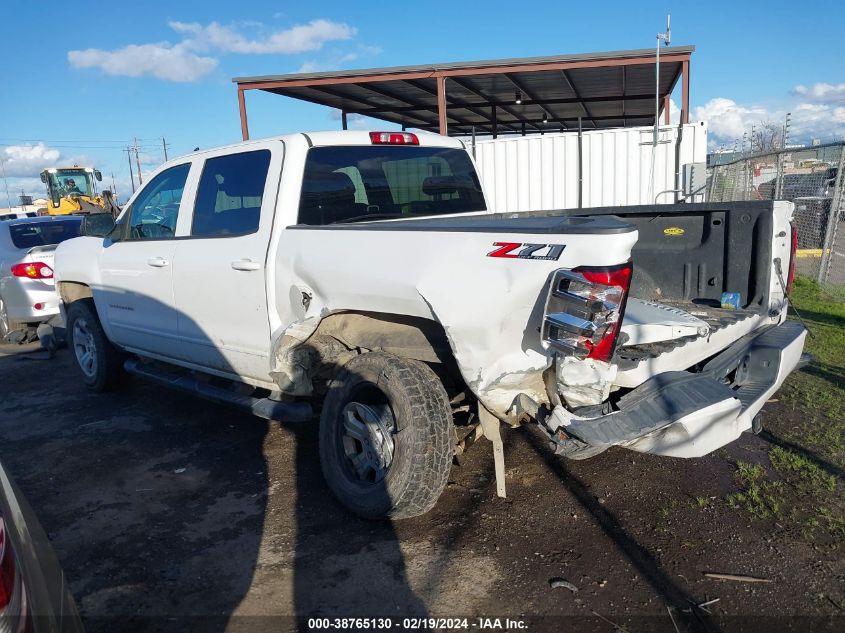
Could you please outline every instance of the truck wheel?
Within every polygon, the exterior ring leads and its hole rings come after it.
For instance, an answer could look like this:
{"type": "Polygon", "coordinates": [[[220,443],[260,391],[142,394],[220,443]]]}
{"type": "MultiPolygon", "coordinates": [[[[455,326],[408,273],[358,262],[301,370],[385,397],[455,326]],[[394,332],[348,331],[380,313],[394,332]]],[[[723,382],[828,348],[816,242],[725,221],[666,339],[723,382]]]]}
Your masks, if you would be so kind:
{"type": "Polygon", "coordinates": [[[445,487],[450,472],[453,449],[451,439],[452,414],[447,394],[437,375],[424,363],[378,352],[369,352],[353,358],[342,368],[330,387],[324,402],[320,423],[319,440],[322,471],[329,487],[340,502],[355,513],[367,519],[407,518],[423,514],[433,507],[445,487]]]}
{"type": "Polygon", "coordinates": [[[83,380],[91,391],[100,392],[111,390],[121,385],[124,381],[126,376],[123,366],[123,356],[106,338],[92,301],[85,299],[72,302],[67,309],[68,322],[67,327],[69,345],[83,380]]]}

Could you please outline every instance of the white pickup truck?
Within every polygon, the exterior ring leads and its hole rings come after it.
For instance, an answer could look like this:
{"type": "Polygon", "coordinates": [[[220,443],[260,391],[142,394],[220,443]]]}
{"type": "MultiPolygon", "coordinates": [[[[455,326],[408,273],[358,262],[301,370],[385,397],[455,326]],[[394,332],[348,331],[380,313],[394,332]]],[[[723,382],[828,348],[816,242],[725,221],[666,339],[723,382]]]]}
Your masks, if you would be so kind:
{"type": "Polygon", "coordinates": [[[467,437],[487,436],[493,443],[499,495],[506,493],[500,425],[537,424],[556,452],[579,460],[614,446],[663,455],[696,458],[758,428],[760,408],[802,359],[805,328],[786,319],[795,245],[790,202],[750,202],[609,208],[502,215],[489,212],[472,160],[461,141],[436,135],[352,131],[290,135],[194,153],[165,163],[130,200],[115,223],[109,216],[87,216],[81,237],[59,245],[54,269],[66,316],[69,342],[86,385],[97,391],[117,386],[126,372],[248,409],[265,418],[296,423],[312,419],[312,402],[320,404],[320,459],[328,485],[341,502],[364,517],[409,517],[430,510],[445,487],[453,458],[467,437]],[[722,308],[722,292],[734,292],[735,309],[722,308]]]}

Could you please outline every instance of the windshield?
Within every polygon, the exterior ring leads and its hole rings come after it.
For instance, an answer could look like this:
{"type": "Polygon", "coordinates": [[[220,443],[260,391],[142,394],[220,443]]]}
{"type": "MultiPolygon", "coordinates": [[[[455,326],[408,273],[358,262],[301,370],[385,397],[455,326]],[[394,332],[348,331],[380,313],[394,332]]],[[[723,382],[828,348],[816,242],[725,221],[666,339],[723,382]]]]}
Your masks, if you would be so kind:
{"type": "Polygon", "coordinates": [[[15,248],[28,249],[38,246],[55,245],[67,240],[81,235],[81,217],[58,221],[52,220],[40,222],[31,222],[9,225],[10,235],[15,248]]]}
{"type": "Polygon", "coordinates": [[[412,146],[382,146],[317,147],[309,150],[306,161],[299,214],[299,224],[319,225],[371,219],[451,214],[486,210],[482,188],[471,161],[465,151],[456,149],[412,146]]]}
{"type": "Polygon", "coordinates": [[[94,185],[93,174],[81,168],[75,168],[71,169],[59,169],[54,172],[48,172],[50,180],[51,190],[59,195],[57,197],[64,197],[72,195],[84,195],[90,197],[94,195],[94,185]]]}

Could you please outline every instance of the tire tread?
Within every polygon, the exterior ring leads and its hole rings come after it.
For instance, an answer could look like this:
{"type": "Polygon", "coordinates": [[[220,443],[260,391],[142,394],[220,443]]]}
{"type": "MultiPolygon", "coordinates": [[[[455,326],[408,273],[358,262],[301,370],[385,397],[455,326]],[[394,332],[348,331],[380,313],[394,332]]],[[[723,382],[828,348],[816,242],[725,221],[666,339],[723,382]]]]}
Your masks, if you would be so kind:
{"type": "MultiPolygon", "coordinates": [[[[325,461],[329,452],[321,449],[322,468],[327,481],[339,500],[352,510],[365,518],[376,519],[382,518],[403,519],[421,515],[432,509],[445,488],[449,477],[453,455],[452,436],[452,414],[446,390],[435,372],[425,363],[380,352],[368,352],[349,361],[333,382],[326,399],[321,427],[330,423],[326,416],[331,416],[334,409],[342,405],[337,399],[338,395],[363,367],[367,373],[375,372],[391,381],[391,389],[398,389],[403,397],[409,420],[403,420],[402,438],[411,461],[407,468],[408,475],[391,495],[392,506],[386,511],[366,508],[342,498],[332,484],[333,470],[328,468],[325,461]]],[[[325,431],[321,428],[321,441],[329,441],[325,431]]]]}
{"type": "Polygon", "coordinates": [[[112,391],[122,386],[126,381],[127,375],[124,369],[124,356],[107,338],[100,322],[93,300],[89,299],[80,299],[70,304],[67,309],[68,323],[67,322],[68,341],[73,353],[73,346],[72,335],[74,321],[80,316],[84,317],[88,323],[98,349],[98,372],[94,380],[88,379],[77,365],[83,379],[90,390],[96,392],[112,391]]]}

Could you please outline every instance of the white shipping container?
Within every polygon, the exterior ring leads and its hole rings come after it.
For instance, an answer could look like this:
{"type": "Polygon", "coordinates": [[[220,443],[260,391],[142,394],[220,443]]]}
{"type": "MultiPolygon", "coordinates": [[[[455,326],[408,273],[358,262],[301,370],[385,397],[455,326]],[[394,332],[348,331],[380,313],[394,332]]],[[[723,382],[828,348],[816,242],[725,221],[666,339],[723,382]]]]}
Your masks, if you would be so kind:
{"type": "MultiPolygon", "coordinates": [[[[674,194],[670,190],[676,189],[676,155],[678,136],[681,132],[677,187],[682,186],[683,165],[690,163],[705,163],[707,148],[707,127],[702,122],[677,126],[661,126],[653,173],[652,174],[653,127],[642,127],[587,131],[582,132],[583,178],[582,207],[617,206],[646,204],[675,202],[674,194]]],[[[475,158],[483,186],[494,211],[501,212],[578,208],[579,171],[578,166],[578,132],[564,132],[479,140],[475,144],[475,158]]],[[[689,201],[703,201],[703,196],[699,195],[689,201]]]]}

